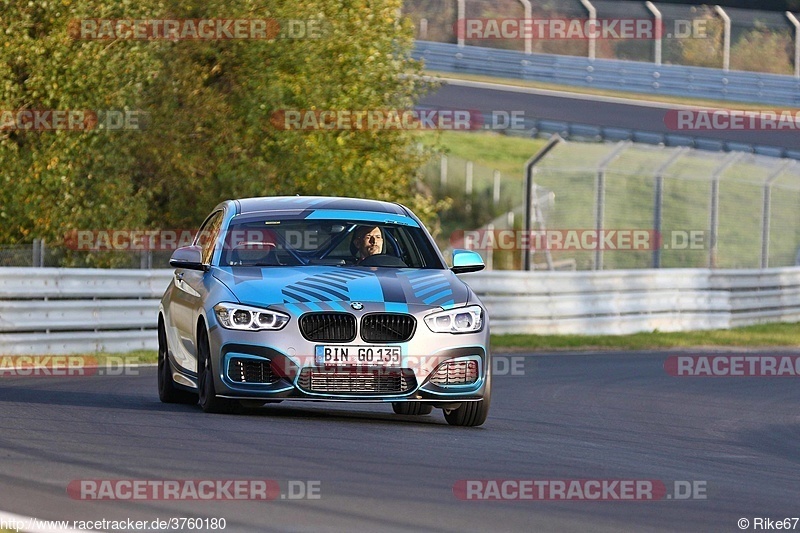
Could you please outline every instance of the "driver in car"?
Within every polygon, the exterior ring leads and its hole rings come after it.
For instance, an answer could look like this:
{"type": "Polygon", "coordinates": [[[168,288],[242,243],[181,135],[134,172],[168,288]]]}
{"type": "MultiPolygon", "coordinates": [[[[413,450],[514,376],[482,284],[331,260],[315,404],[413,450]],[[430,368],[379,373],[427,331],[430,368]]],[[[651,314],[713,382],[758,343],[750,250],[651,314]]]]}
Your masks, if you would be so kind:
{"type": "Polygon", "coordinates": [[[383,250],[383,246],[384,242],[381,228],[374,226],[362,226],[356,229],[353,242],[357,250],[357,263],[361,263],[365,259],[373,255],[381,254],[383,250]]]}

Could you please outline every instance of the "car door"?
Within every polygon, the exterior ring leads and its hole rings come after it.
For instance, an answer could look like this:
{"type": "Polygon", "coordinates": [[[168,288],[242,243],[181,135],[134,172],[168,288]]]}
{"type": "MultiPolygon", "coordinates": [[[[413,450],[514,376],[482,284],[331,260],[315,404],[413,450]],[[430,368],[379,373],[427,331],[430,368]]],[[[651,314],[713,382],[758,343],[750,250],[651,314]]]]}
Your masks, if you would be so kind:
{"type": "MultiPolygon", "coordinates": [[[[175,270],[173,283],[175,287],[174,296],[171,303],[171,311],[172,321],[179,340],[177,349],[173,355],[179,365],[192,372],[196,372],[197,366],[197,351],[195,342],[197,321],[204,299],[204,288],[203,279],[207,272],[180,268],[175,270]]],[[[196,236],[193,244],[202,246],[202,264],[210,264],[213,256],[215,246],[223,220],[223,211],[219,210],[211,214],[206,220],[196,236]]]]}

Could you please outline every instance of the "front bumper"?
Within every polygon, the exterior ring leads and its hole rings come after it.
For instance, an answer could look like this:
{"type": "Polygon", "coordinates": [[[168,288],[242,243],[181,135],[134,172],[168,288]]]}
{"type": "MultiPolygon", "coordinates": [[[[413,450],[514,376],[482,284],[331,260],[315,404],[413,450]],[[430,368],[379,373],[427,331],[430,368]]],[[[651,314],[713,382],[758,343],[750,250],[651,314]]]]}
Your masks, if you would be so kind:
{"type": "MultiPolygon", "coordinates": [[[[282,399],[357,402],[401,402],[405,401],[450,402],[475,401],[483,398],[487,376],[491,366],[488,344],[489,337],[487,325],[480,332],[465,334],[418,333],[408,342],[395,344],[402,347],[402,362],[395,367],[383,368],[363,366],[349,366],[333,367],[317,364],[314,355],[316,344],[289,332],[245,332],[228,330],[217,326],[211,328],[209,338],[214,361],[216,390],[219,396],[238,399],[278,400],[282,399]],[[455,363],[448,368],[470,368],[467,383],[441,384],[442,366],[446,363],[455,363]]],[[[341,345],[364,345],[363,340],[341,345]]]]}

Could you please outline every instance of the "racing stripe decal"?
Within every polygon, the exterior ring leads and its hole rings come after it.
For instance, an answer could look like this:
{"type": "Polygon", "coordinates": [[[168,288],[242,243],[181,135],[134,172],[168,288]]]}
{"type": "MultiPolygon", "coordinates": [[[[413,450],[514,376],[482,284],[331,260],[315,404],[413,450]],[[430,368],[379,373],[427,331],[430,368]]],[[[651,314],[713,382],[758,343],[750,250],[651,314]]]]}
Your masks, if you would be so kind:
{"type": "Polygon", "coordinates": [[[304,303],[310,301],[304,297],[291,292],[284,289],[282,293],[284,297],[284,303],[296,303],[300,302],[304,303]]]}
{"type": "Polygon", "coordinates": [[[387,303],[397,303],[406,304],[407,300],[406,295],[398,280],[397,276],[395,272],[389,272],[389,273],[379,276],[378,277],[383,295],[383,301],[387,303]]]}
{"type": "Polygon", "coordinates": [[[349,301],[353,298],[348,283],[363,278],[372,276],[371,274],[358,271],[343,271],[327,272],[310,276],[285,286],[281,291],[285,303],[296,302],[324,302],[333,309],[344,310],[341,305],[331,303],[338,301],[349,301]]]}
{"type": "MultiPolygon", "coordinates": [[[[308,289],[309,295],[313,291],[318,294],[323,292],[333,296],[339,300],[347,300],[348,298],[346,294],[342,294],[342,292],[347,292],[346,285],[341,292],[329,287],[312,282],[314,278],[310,278],[296,283],[295,286],[304,289],[308,289]]],[[[321,297],[320,299],[325,300],[328,298],[321,297]]]]}
{"type": "Polygon", "coordinates": [[[454,304],[454,296],[450,280],[443,274],[439,272],[413,271],[401,272],[408,280],[415,299],[420,300],[427,305],[446,306],[454,304]]]}

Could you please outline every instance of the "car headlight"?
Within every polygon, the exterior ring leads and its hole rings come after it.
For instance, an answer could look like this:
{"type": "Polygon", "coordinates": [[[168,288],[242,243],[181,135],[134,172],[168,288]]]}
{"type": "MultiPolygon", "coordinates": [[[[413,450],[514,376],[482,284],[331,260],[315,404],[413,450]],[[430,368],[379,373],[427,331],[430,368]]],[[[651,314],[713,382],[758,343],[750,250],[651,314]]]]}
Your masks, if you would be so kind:
{"type": "Polygon", "coordinates": [[[288,322],[290,318],[287,314],[274,311],[237,304],[227,303],[223,302],[214,306],[214,310],[217,318],[221,325],[227,329],[254,331],[269,330],[281,330],[288,322]]]}
{"type": "Polygon", "coordinates": [[[463,308],[449,310],[432,314],[424,318],[425,323],[432,332],[441,333],[462,333],[473,332],[481,330],[483,323],[483,311],[481,307],[476,305],[463,308]]]}

